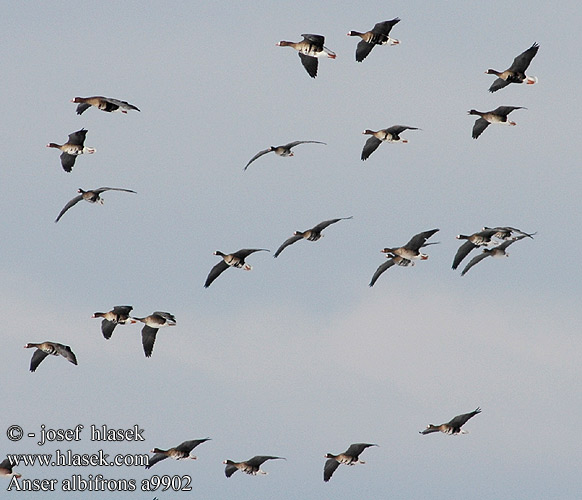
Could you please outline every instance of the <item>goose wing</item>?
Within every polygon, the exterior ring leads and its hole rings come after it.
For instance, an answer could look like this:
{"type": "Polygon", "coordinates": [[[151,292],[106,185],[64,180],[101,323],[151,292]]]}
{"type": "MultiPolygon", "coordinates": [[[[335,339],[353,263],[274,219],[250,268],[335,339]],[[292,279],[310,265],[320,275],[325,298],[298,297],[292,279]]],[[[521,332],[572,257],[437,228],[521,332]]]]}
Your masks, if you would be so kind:
{"type": "Polygon", "coordinates": [[[499,107],[492,111],[491,113],[496,115],[505,116],[506,116],[514,110],[519,109],[524,109],[526,108],[515,106],[499,106],[499,107]]]}
{"type": "Polygon", "coordinates": [[[105,339],[110,339],[114,330],[117,325],[117,321],[111,321],[106,319],[102,319],[101,327],[102,333],[105,339]]]}
{"type": "Polygon", "coordinates": [[[287,144],[282,147],[289,149],[290,149],[300,144],[311,143],[323,144],[326,145],[326,143],[319,141],[314,141],[308,140],[310,141],[294,141],[287,144]]]}
{"type": "Polygon", "coordinates": [[[355,444],[351,444],[344,454],[348,456],[353,457],[357,460],[359,456],[366,448],[374,446],[378,446],[376,444],[362,443],[353,443],[355,444]]]}
{"type": "Polygon", "coordinates": [[[538,53],[539,46],[536,42],[531,47],[516,57],[508,70],[518,73],[525,73],[525,72],[534,56],[538,53]]]}
{"type": "Polygon", "coordinates": [[[302,239],[302,236],[298,235],[293,235],[282,243],[280,247],[277,250],[274,255],[275,258],[278,257],[283,250],[290,245],[302,239]]]}
{"type": "Polygon", "coordinates": [[[146,357],[151,357],[154,345],[156,339],[156,335],[159,329],[160,328],[153,328],[145,324],[142,330],[142,343],[144,351],[146,357]]]}
{"type": "Polygon", "coordinates": [[[75,365],[77,365],[77,360],[75,355],[71,349],[70,346],[61,344],[55,344],[55,347],[59,355],[63,356],[67,360],[75,365]]]}
{"type": "Polygon", "coordinates": [[[474,257],[467,265],[463,270],[460,276],[464,276],[470,269],[471,268],[490,255],[490,252],[486,251],[485,251],[480,254],[474,257]]]}
{"type": "Polygon", "coordinates": [[[253,253],[260,251],[265,251],[269,252],[269,250],[267,249],[242,249],[235,252],[232,255],[236,257],[240,258],[244,260],[245,258],[253,253]]]}
{"type": "Polygon", "coordinates": [[[100,194],[103,192],[112,190],[133,193],[137,193],[134,191],[129,189],[121,188],[104,187],[100,187],[100,188],[93,190],[92,191],[98,194],[100,194]]]}
{"type": "Polygon", "coordinates": [[[507,86],[512,82],[501,78],[497,78],[489,88],[489,92],[495,92],[507,86]]]}
{"type": "Polygon", "coordinates": [[[418,250],[426,245],[426,240],[434,234],[440,230],[438,229],[435,229],[423,232],[422,232],[412,237],[411,240],[403,247],[414,250],[418,250]]]}
{"type": "Polygon", "coordinates": [[[396,125],[390,127],[386,129],[386,133],[387,132],[394,136],[399,136],[403,131],[408,130],[420,130],[416,127],[397,125],[396,125]]]}
{"type": "Polygon", "coordinates": [[[333,219],[324,221],[318,224],[311,229],[311,230],[316,232],[320,232],[324,229],[330,225],[335,223],[341,220],[346,220],[354,218],[351,215],[350,217],[340,218],[333,219]]]}
{"type": "Polygon", "coordinates": [[[471,241],[467,241],[461,245],[457,251],[453,260],[452,269],[456,270],[460,263],[476,246],[471,241]]]}
{"type": "Polygon", "coordinates": [[[85,103],[79,103],[76,109],[76,113],[79,115],[80,115],[84,112],[91,107],[91,104],[85,103]]]}
{"type": "Polygon", "coordinates": [[[361,160],[363,161],[367,160],[372,153],[378,148],[382,141],[374,136],[370,136],[366,142],[363,148],[361,156],[361,160]]]}
{"type": "Polygon", "coordinates": [[[269,148],[260,151],[252,157],[246,165],[243,170],[246,171],[250,164],[260,157],[272,151],[271,148],[269,148]]]}
{"type": "Polygon", "coordinates": [[[227,464],[225,468],[225,474],[227,478],[231,477],[238,469],[234,464],[227,464]]]}
{"type": "Polygon", "coordinates": [[[489,126],[489,122],[483,118],[481,117],[476,120],[472,130],[472,138],[477,139],[485,129],[489,126]]]}
{"type": "Polygon", "coordinates": [[[168,458],[168,455],[160,453],[156,453],[151,457],[148,458],[148,463],[144,466],[147,470],[160,461],[164,460],[164,459],[168,458]]]}
{"type": "Polygon", "coordinates": [[[481,412],[481,410],[478,406],[478,408],[472,412],[456,416],[447,424],[450,426],[457,429],[461,427],[471,418],[481,412]]]}
{"type": "Polygon", "coordinates": [[[30,371],[33,372],[37,369],[38,365],[48,356],[48,354],[41,350],[37,348],[35,352],[33,354],[31,360],[30,367],[30,371]]]}
{"type": "Polygon", "coordinates": [[[82,195],[78,195],[69,201],[63,208],[57,217],[55,221],[56,224],[64,214],[66,212],[72,207],[84,198],[83,197],[82,195]]]}
{"type": "Polygon", "coordinates": [[[340,463],[336,460],[334,458],[330,458],[325,462],[324,469],[323,478],[325,482],[328,482],[331,478],[336,469],[339,467],[340,463]]]}
{"type": "Polygon", "coordinates": [[[86,129],[82,129],[80,130],[72,133],[68,135],[68,144],[74,145],[83,146],[86,136],[87,131],[86,129]]]}
{"type": "Polygon", "coordinates": [[[282,457],[270,456],[255,456],[245,462],[252,467],[260,467],[265,461],[275,459],[283,459],[282,457]]]}
{"type": "Polygon", "coordinates": [[[209,273],[205,282],[204,287],[208,288],[213,281],[223,272],[229,267],[227,263],[223,260],[222,260],[214,266],[209,273]]]}
{"type": "Polygon", "coordinates": [[[190,453],[194,448],[203,443],[211,439],[209,438],[205,438],[203,439],[193,440],[189,440],[182,443],[176,447],[176,450],[187,453],[190,453]]]}
{"type": "Polygon", "coordinates": [[[135,106],[131,104],[126,101],[124,101],[112,98],[107,98],[103,97],[102,100],[115,106],[118,108],[121,108],[127,110],[135,110],[139,112],[140,110],[135,106]]]}
{"type": "Polygon", "coordinates": [[[311,56],[298,52],[298,54],[305,69],[311,78],[316,78],[317,74],[318,66],[318,58],[311,56]]]}
{"type": "Polygon", "coordinates": [[[357,45],[355,57],[357,62],[362,62],[369,54],[376,44],[367,42],[365,40],[361,40],[357,45]]]}
{"type": "Polygon", "coordinates": [[[76,160],[76,155],[71,155],[65,152],[63,152],[60,156],[61,164],[63,169],[67,172],[71,172],[76,160]]]}
{"type": "Polygon", "coordinates": [[[371,288],[375,283],[381,274],[394,265],[395,263],[393,258],[389,258],[391,259],[388,259],[378,267],[373,276],[369,284],[371,288]]]}
{"type": "Polygon", "coordinates": [[[313,34],[302,34],[303,39],[308,42],[312,45],[318,48],[323,49],[323,47],[325,42],[325,38],[323,35],[313,34]]]}

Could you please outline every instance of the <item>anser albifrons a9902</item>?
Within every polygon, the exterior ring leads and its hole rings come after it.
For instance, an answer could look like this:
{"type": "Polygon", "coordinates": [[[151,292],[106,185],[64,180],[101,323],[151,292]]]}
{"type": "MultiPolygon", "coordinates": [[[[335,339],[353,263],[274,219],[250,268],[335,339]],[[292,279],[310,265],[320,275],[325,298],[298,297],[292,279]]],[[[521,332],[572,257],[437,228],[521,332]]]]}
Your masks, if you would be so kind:
{"type": "Polygon", "coordinates": [[[146,357],[151,357],[158,330],[163,327],[168,327],[176,325],[175,317],[171,313],[159,311],[155,311],[150,315],[140,318],[135,316],[131,319],[144,323],[144,326],[142,330],[142,343],[144,351],[146,357]]]}
{"type": "Polygon", "coordinates": [[[77,156],[83,154],[92,154],[96,152],[95,148],[84,147],[84,143],[88,130],[82,129],[69,134],[67,142],[61,145],[51,142],[45,147],[60,149],[62,152],[60,156],[62,168],[67,172],[71,172],[77,156]]]}
{"type": "Polygon", "coordinates": [[[101,325],[102,333],[105,339],[110,339],[115,328],[118,324],[123,325],[127,323],[135,323],[136,321],[129,316],[133,306],[115,306],[113,309],[107,312],[95,312],[92,316],[92,318],[103,318],[101,325]]]}
{"type": "Polygon", "coordinates": [[[207,289],[213,281],[223,272],[230,267],[240,268],[248,271],[252,269],[252,266],[246,263],[245,260],[250,254],[260,251],[270,251],[267,249],[242,249],[230,254],[226,254],[218,250],[214,252],[214,255],[222,257],[222,260],[212,268],[208,275],[204,285],[207,289]]]}
{"type": "Polygon", "coordinates": [[[90,107],[93,106],[105,112],[120,112],[125,114],[130,110],[140,111],[137,107],[125,101],[101,96],[94,96],[90,97],[76,97],[70,100],[74,103],[78,103],[76,110],[76,114],[80,115],[90,107]]]}
{"type": "Polygon", "coordinates": [[[284,145],[278,146],[271,146],[265,150],[259,151],[256,155],[252,157],[246,165],[243,170],[247,171],[246,170],[250,164],[260,157],[270,152],[274,152],[276,155],[284,157],[293,156],[295,155],[290,149],[300,144],[310,143],[323,144],[325,145],[326,143],[318,141],[295,141],[284,145]]]}
{"type": "Polygon", "coordinates": [[[507,257],[510,255],[505,251],[510,245],[524,238],[529,237],[526,235],[521,235],[505,241],[497,246],[491,249],[483,249],[483,252],[472,259],[462,271],[461,276],[463,276],[474,266],[487,257],[491,256],[496,258],[507,257]]]}
{"type": "Polygon", "coordinates": [[[359,455],[368,447],[378,446],[377,444],[359,443],[355,443],[350,445],[346,451],[337,455],[328,453],[323,457],[328,459],[324,465],[323,482],[328,482],[337,468],[338,468],[340,464],[349,465],[354,465],[358,463],[365,464],[365,462],[359,459],[359,455]]]}
{"type": "Polygon", "coordinates": [[[481,412],[481,410],[478,406],[478,408],[472,412],[456,416],[447,423],[442,424],[438,425],[429,424],[425,430],[418,432],[423,435],[436,432],[440,432],[451,435],[464,434],[468,432],[460,428],[471,418],[481,412]]]}
{"type": "Polygon", "coordinates": [[[380,275],[395,264],[404,267],[414,265],[413,259],[417,259],[424,260],[428,259],[428,255],[421,253],[420,249],[426,246],[434,244],[438,244],[438,242],[429,243],[425,242],[434,234],[439,231],[439,228],[419,233],[412,237],[404,246],[391,248],[384,248],[381,252],[386,254],[388,261],[380,265],[375,272],[369,285],[371,288],[375,283],[380,275]]]}
{"type": "Polygon", "coordinates": [[[467,114],[481,116],[475,122],[472,132],[472,138],[477,139],[490,123],[495,123],[506,124],[514,127],[517,123],[508,119],[508,114],[517,109],[527,109],[523,107],[509,106],[501,106],[491,111],[482,112],[472,109],[467,114]]]}
{"type": "Polygon", "coordinates": [[[86,201],[90,203],[94,203],[103,204],[103,200],[100,196],[100,194],[106,191],[119,191],[132,193],[136,193],[135,191],[127,189],[121,188],[102,187],[100,188],[86,191],[79,187],[78,191],[79,195],[69,201],[63,208],[57,217],[54,223],[57,223],[64,214],[66,212],[77,203],[82,200],[86,201]]]}
{"type": "Polygon", "coordinates": [[[157,448],[153,448],[150,452],[155,454],[148,458],[148,463],[145,467],[147,470],[160,461],[164,460],[169,457],[176,460],[187,459],[197,459],[197,456],[191,456],[190,454],[193,449],[199,445],[211,439],[209,438],[204,438],[202,439],[186,441],[175,447],[165,450],[157,448]]]}
{"type": "Polygon", "coordinates": [[[1,462],[0,463],[0,477],[11,477],[20,478],[21,474],[14,472],[13,471],[13,466],[8,458],[7,458],[1,462]]]}
{"type": "Polygon", "coordinates": [[[496,245],[496,242],[491,239],[498,231],[487,228],[482,229],[484,230],[468,235],[460,234],[456,236],[457,239],[466,240],[458,249],[453,260],[452,269],[456,270],[458,266],[465,257],[475,248],[479,246],[483,246],[496,245]]]}
{"type": "Polygon", "coordinates": [[[507,86],[512,83],[519,83],[534,84],[538,81],[536,77],[526,76],[525,73],[533,58],[537,54],[539,47],[538,43],[534,43],[531,47],[516,57],[511,65],[507,70],[500,72],[493,69],[489,69],[484,73],[489,74],[493,74],[498,77],[493,83],[489,89],[490,92],[494,92],[507,86]]]}
{"type": "Polygon", "coordinates": [[[229,459],[222,461],[226,465],[225,470],[225,474],[227,478],[231,477],[235,472],[239,470],[247,474],[252,475],[262,474],[265,475],[269,473],[260,469],[260,466],[267,460],[286,459],[282,457],[270,456],[255,456],[248,460],[241,462],[235,462],[229,459]]]}
{"type": "Polygon", "coordinates": [[[358,43],[355,56],[357,62],[362,62],[376,45],[383,45],[388,44],[393,45],[400,44],[399,40],[391,38],[389,34],[394,25],[400,21],[399,17],[391,20],[378,23],[373,27],[373,29],[364,33],[352,30],[347,33],[347,36],[359,36],[362,40],[358,43]]]}
{"type": "Polygon", "coordinates": [[[377,149],[382,142],[397,142],[408,143],[408,139],[402,139],[399,135],[406,130],[420,130],[417,128],[408,126],[397,125],[376,131],[367,129],[361,134],[373,136],[366,141],[362,151],[361,158],[362,161],[367,160],[372,153],[377,149]]]}
{"type": "Polygon", "coordinates": [[[295,231],[293,236],[292,236],[282,243],[275,253],[274,258],[278,257],[283,250],[290,245],[302,239],[305,239],[309,241],[317,241],[324,235],[320,233],[330,225],[335,223],[341,220],[345,220],[352,219],[354,216],[349,216],[351,217],[340,218],[323,221],[312,228],[305,231],[295,231]]]}
{"type": "Polygon", "coordinates": [[[303,40],[299,42],[281,41],[276,44],[278,46],[288,46],[293,48],[298,51],[298,54],[304,67],[310,76],[314,79],[317,75],[318,65],[318,58],[323,57],[327,57],[335,59],[336,55],[335,53],[324,46],[325,39],[324,36],[315,34],[302,34],[303,40]]]}
{"type": "Polygon", "coordinates": [[[40,343],[27,343],[23,348],[36,348],[36,350],[33,354],[30,365],[30,371],[33,372],[37,369],[38,365],[49,355],[62,356],[70,362],[77,366],[77,360],[75,355],[69,346],[54,342],[48,341],[40,343]]]}

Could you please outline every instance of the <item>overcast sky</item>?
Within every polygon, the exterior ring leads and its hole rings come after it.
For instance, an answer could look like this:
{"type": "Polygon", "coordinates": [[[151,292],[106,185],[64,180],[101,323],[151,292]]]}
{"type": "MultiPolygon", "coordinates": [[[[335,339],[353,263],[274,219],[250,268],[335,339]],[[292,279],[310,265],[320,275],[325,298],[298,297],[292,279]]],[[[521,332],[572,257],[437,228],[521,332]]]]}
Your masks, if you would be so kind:
{"type": "Polygon", "coordinates": [[[193,451],[198,461],[164,461],[153,467],[17,467],[23,478],[57,478],[55,493],[11,493],[13,498],[74,498],[328,499],[578,499],[581,491],[579,417],[582,412],[580,305],[580,187],[580,7],[578,2],[401,2],[294,2],[8,2],[2,7],[2,148],[0,286],[3,327],[0,453],[77,453],[147,453],[153,447],[168,448],[188,439],[213,438],[193,451]],[[460,233],[469,234],[485,226],[512,226],[536,234],[509,247],[509,259],[486,259],[463,277],[451,268],[460,233]],[[61,493],[60,482],[74,474],[141,481],[155,475],[190,475],[193,492],[61,493]],[[176,316],[177,326],[159,331],[152,358],[144,358],[139,325],[120,326],[106,342],[92,313],[129,303],[136,317],[167,310],[176,316]],[[415,233],[440,228],[425,250],[431,257],[411,267],[392,267],[369,289],[370,278],[384,259],[381,248],[405,244],[415,233]],[[539,77],[537,85],[512,85],[491,95],[488,68],[503,70],[535,41],[541,46],[527,73],[539,77]],[[318,78],[310,79],[293,49],[274,45],[281,40],[300,41],[302,32],[322,34],[338,58],[320,60],[318,78]],[[391,32],[401,45],[376,47],[362,64],[354,61],[357,39],[345,35],[395,17],[402,19],[391,32]],[[71,174],[61,170],[58,151],[44,147],[83,127],[88,129],[86,144],[98,152],[79,157],[71,174]],[[36,445],[37,439],[7,440],[5,429],[16,424],[28,432],[85,425],[81,442],[36,445]],[[403,133],[409,144],[382,144],[365,163],[360,160],[365,131],[397,124],[421,128],[403,133]],[[212,252],[267,247],[248,258],[252,272],[228,269],[206,290],[203,281],[219,259],[212,252]],[[341,466],[327,485],[322,479],[325,452],[340,453],[355,441],[379,444],[361,454],[366,465],[341,466]],[[51,356],[33,374],[28,371],[32,351],[21,346],[47,339],[72,346],[79,366],[51,356]],[[503,104],[528,108],[511,113],[517,127],[493,125],[473,141],[471,108],[487,111],[503,104]],[[78,117],[71,97],[101,95],[130,101],[142,111],[110,114],[91,108],[78,117]],[[244,460],[256,455],[277,455],[288,459],[264,463],[268,476],[224,475],[223,459],[244,460]],[[138,193],[105,192],[103,207],[80,202],[55,225],[54,218],[78,190],[104,186],[132,189],[138,193]],[[88,430],[92,424],[117,429],[142,427],[146,442],[92,443],[88,430]],[[466,424],[467,436],[418,435],[428,423],[440,424],[480,406],[484,411],[466,424]],[[285,239],[324,220],[351,216],[327,228],[319,242],[298,241],[275,259],[271,255],[285,239]],[[265,154],[243,172],[244,165],[259,150],[297,140],[327,142],[296,146],[292,159],[265,154]]]}

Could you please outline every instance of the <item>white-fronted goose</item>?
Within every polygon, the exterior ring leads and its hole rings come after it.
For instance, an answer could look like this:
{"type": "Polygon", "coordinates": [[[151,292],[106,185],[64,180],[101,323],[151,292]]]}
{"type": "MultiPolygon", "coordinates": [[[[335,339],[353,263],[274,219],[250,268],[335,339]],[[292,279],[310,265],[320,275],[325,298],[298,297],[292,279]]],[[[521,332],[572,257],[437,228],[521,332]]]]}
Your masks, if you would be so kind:
{"type": "Polygon", "coordinates": [[[86,201],[90,203],[94,203],[103,204],[103,200],[100,196],[101,193],[112,190],[133,193],[137,192],[128,189],[120,188],[102,187],[100,188],[86,191],[79,187],[78,191],[79,195],[69,201],[63,208],[57,217],[54,223],[57,223],[64,214],[66,212],[72,207],[82,200],[86,201]]]}
{"type": "Polygon", "coordinates": [[[293,48],[298,51],[298,54],[304,67],[310,76],[314,79],[317,75],[318,65],[318,58],[323,57],[327,57],[335,59],[336,55],[333,51],[327,49],[324,45],[325,40],[324,36],[315,34],[302,34],[303,40],[299,42],[281,41],[276,44],[278,46],[288,46],[293,48]]]}
{"type": "Polygon", "coordinates": [[[442,424],[438,425],[429,424],[425,430],[418,432],[423,435],[435,432],[440,432],[451,435],[464,434],[468,432],[460,428],[471,418],[481,412],[481,410],[478,406],[478,408],[472,412],[465,414],[459,415],[455,417],[447,423],[442,424]]]}
{"type": "Polygon", "coordinates": [[[255,456],[247,461],[239,462],[235,462],[228,459],[222,462],[226,465],[225,470],[225,474],[227,478],[231,477],[235,472],[239,470],[247,474],[252,475],[262,474],[264,475],[269,474],[259,468],[265,461],[270,460],[281,459],[286,460],[285,458],[273,456],[255,456]]]}
{"type": "Polygon", "coordinates": [[[502,240],[507,240],[513,238],[513,233],[526,236],[533,239],[533,236],[537,234],[537,232],[531,233],[527,233],[515,228],[509,227],[496,227],[494,228],[484,227],[483,230],[496,230],[494,236],[502,240]]]}
{"type": "Polygon", "coordinates": [[[148,458],[148,463],[145,467],[147,470],[160,461],[164,460],[169,457],[176,460],[187,459],[197,459],[197,456],[191,456],[190,454],[193,449],[199,445],[211,439],[209,438],[203,438],[205,439],[192,440],[186,441],[175,447],[165,450],[157,448],[153,448],[150,452],[156,454],[148,458]]]}
{"type": "Polygon", "coordinates": [[[522,107],[508,106],[501,106],[491,111],[483,112],[472,109],[467,114],[481,116],[475,122],[472,132],[472,138],[477,139],[490,123],[495,123],[506,124],[514,127],[517,123],[508,119],[508,114],[517,109],[527,109],[522,107]]]}
{"type": "Polygon", "coordinates": [[[389,34],[394,25],[400,21],[399,17],[395,19],[378,23],[374,27],[373,29],[364,33],[356,31],[349,31],[346,36],[359,36],[362,40],[358,43],[355,56],[357,62],[362,62],[376,45],[383,45],[388,44],[393,45],[400,44],[399,40],[389,37],[389,34]]]}
{"type": "Polygon", "coordinates": [[[49,355],[62,356],[70,362],[77,366],[77,360],[75,355],[69,346],[54,342],[48,341],[40,343],[27,343],[23,348],[36,348],[36,350],[33,354],[30,365],[30,371],[33,372],[37,369],[38,365],[49,355]]]}
{"type": "Polygon", "coordinates": [[[78,103],[76,110],[76,114],[80,115],[90,107],[93,106],[105,112],[120,112],[125,114],[130,110],[140,111],[137,107],[125,101],[101,96],[94,96],[90,97],[76,97],[70,100],[74,103],[78,103]]]}
{"type": "Polygon", "coordinates": [[[526,237],[526,235],[521,235],[505,241],[497,246],[491,249],[483,249],[482,253],[472,259],[462,271],[461,276],[464,276],[473,266],[477,264],[484,259],[489,256],[497,258],[504,257],[508,257],[509,255],[506,251],[507,247],[516,242],[526,237]]]}
{"type": "Polygon", "coordinates": [[[214,252],[214,255],[222,257],[222,260],[212,268],[208,275],[204,285],[207,289],[213,281],[223,272],[230,267],[242,268],[244,270],[251,270],[252,266],[246,263],[245,260],[250,254],[260,251],[270,251],[266,249],[242,249],[230,254],[226,254],[218,250],[214,252]]]}
{"type": "Polygon", "coordinates": [[[377,444],[359,443],[355,443],[350,445],[348,449],[343,453],[336,455],[328,453],[323,457],[328,459],[325,464],[323,476],[324,482],[328,482],[337,468],[338,468],[340,464],[349,465],[355,465],[356,463],[365,464],[365,462],[359,459],[359,455],[368,447],[378,446],[377,444]]]}
{"type": "Polygon", "coordinates": [[[14,472],[13,471],[13,466],[8,458],[7,458],[1,462],[0,463],[0,476],[3,477],[11,477],[20,478],[21,474],[14,472]]]}
{"type": "Polygon", "coordinates": [[[361,158],[362,161],[367,160],[372,153],[377,149],[382,142],[398,142],[407,143],[408,139],[401,139],[400,134],[406,130],[420,130],[417,128],[408,126],[396,125],[386,129],[382,129],[377,131],[367,129],[361,134],[373,136],[366,141],[362,151],[361,158]]]}
{"type": "Polygon", "coordinates": [[[485,74],[493,74],[498,77],[493,83],[489,89],[490,92],[494,92],[505,87],[511,83],[519,83],[534,84],[538,81],[536,77],[526,76],[525,73],[533,58],[537,54],[539,47],[538,43],[534,43],[531,47],[516,57],[511,65],[507,70],[500,72],[493,69],[488,69],[485,74]]]}
{"type": "Polygon", "coordinates": [[[71,172],[77,156],[83,154],[91,154],[97,151],[93,148],[85,147],[84,142],[88,131],[85,128],[69,134],[67,143],[61,145],[50,142],[46,147],[59,149],[63,152],[60,156],[62,168],[67,172],[71,172]]]}
{"type": "Polygon", "coordinates": [[[295,231],[293,236],[284,241],[274,254],[275,259],[286,247],[302,239],[305,239],[309,241],[316,241],[320,239],[323,235],[321,233],[324,229],[330,225],[335,223],[341,220],[345,220],[352,219],[354,216],[349,216],[351,217],[340,218],[324,221],[318,224],[312,228],[305,231],[295,231]]]}
{"type": "Polygon", "coordinates": [[[276,146],[271,146],[267,149],[260,151],[253,157],[250,160],[246,165],[243,170],[246,171],[250,164],[260,157],[270,152],[274,152],[276,155],[284,157],[293,156],[295,155],[290,149],[300,144],[311,143],[324,144],[325,146],[326,143],[318,141],[295,141],[287,144],[275,147],[276,146]]]}
{"type": "Polygon", "coordinates": [[[103,318],[101,325],[102,334],[106,340],[110,339],[115,328],[119,324],[123,325],[127,323],[135,323],[135,320],[129,316],[133,306],[115,306],[111,311],[105,312],[95,312],[92,316],[92,318],[103,318]]]}
{"type": "Polygon", "coordinates": [[[494,245],[497,243],[491,239],[495,236],[497,231],[489,228],[484,228],[483,230],[469,235],[460,234],[455,237],[458,239],[467,240],[459,248],[456,252],[452,266],[455,271],[463,259],[475,248],[479,246],[485,246],[494,245]]]}
{"type": "Polygon", "coordinates": [[[421,253],[420,248],[437,243],[439,242],[429,243],[425,241],[440,229],[433,229],[433,230],[422,232],[412,237],[410,241],[403,246],[391,248],[385,248],[380,252],[385,254],[388,260],[379,266],[375,272],[369,284],[370,288],[374,285],[380,275],[395,264],[403,267],[414,266],[413,259],[419,259],[424,260],[428,259],[428,255],[421,253]]]}
{"type": "Polygon", "coordinates": [[[134,317],[131,319],[144,323],[144,326],[142,330],[142,341],[144,352],[146,357],[151,357],[158,330],[163,327],[176,326],[175,316],[167,312],[155,311],[150,315],[142,318],[134,317]]]}

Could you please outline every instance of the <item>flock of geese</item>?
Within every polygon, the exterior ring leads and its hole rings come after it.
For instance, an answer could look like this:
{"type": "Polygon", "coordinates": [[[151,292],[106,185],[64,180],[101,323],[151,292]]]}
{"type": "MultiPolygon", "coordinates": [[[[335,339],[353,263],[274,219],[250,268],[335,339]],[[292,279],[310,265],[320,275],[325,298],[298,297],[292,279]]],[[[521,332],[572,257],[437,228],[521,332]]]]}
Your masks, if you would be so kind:
{"type": "MultiPolygon", "coordinates": [[[[461,272],[462,276],[487,257],[507,257],[507,248],[516,242],[534,235],[509,226],[491,228],[485,227],[469,235],[459,234],[457,238],[464,241],[454,256],[452,269],[456,270],[464,259],[475,249],[482,248],[482,252],[471,259],[461,272]]],[[[170,312],[156,311],[145,317],[131,317],[132,305],[119,305],[106,312],[95,312],[92,317],[102,319],[101,330],[105,339],[109,340],[118,325],[142,323],[142,344],[146,358],[152,355],[157,332],[160,328],[176,326],[176,319],[170,312]]],[[[411,267],[416,261],[429,259],[421,249],[439,242],[427,242],[440,229],[431,229],[414,235],[405,245],[382,248],[386,259],[375,271],[369,284],[371,288],[383,273],[394,266],[411,267]]],[[[297,51],[302,64],[310,77],[317,77],[319,58],[335,58],[336,54],[325,46],[325,36],[313,34],[303,34],[300,42],[280,41],[276,45],[293,48],[297,51]]],[[[486,73],[498,76],[488,91],[495,92],[512,83],[534,84],[538,79],[524,74],[540,47],[536,43],[516,57],[508,69],[504,71],[489,69],[486,73]]],[[[396,18],[377,24],[368,32],[349,31],[346,35],[360,38],[355,54],[356,61],[363,62],[377,45],[399,45],[399,40],[390,37],[391,30],[401,19],[396,18]]],[[[61,150],[60,163],[65,172],[72,172],[77,157],[83,154],[94,154],[96,149],[84,146],[88,130],[83,128],[70,134],[65,144],[48,143],[47,147],[61,150]]],[[[209,272],[204,285],[206,289],[225,271],[231,267],[248,270],[252,267],[245,261],[251,254],[269,250],[261,248],[239,249],[234,253],[213,252],[221,259],[209,272]]],[[[365,161],[384,142],[408,142],[400,136],[406,130],[420,130],[413,126],[395,125],[378,131],[366,130],[362,133],[370,136],[362,147],[361,160],[365,161]]],[[[47,340],[40,343],[28,343],[23,347],[35,349],[30,362],[30,371],[35,372],[42,361],[48,356],[60,356],[77,366],[77,358],[70,346],[47,340]]],[[[323,481],[328,482],[339,466],[361,463],[360,456],[366,448],[379,446],[371,443],[353,443],[342,453],[325,455],[326,460],[323,471],[323,481]]],[[[71,102],[78,104],[76,111],[79,116],[91,107],[107,112],[141,111],[126,101],[100,96],[87,97],[75,97],[71,102]]],[[[482,112],[472,109],[469,114],[478,116],[471,134],[476,140],[491,123],[516,124],[507,118],[512,111],[525,108],[518,106],[500,106],[492,111],[482,112]]],[[[196,459],[191,454],[192,450],[211,438],[186,441],[173,448],[166,449],[154,448],[146,469],[165,459],[196,459]]],[[[279,245],[273,256],[277,258],[289,246],[301,240],[316,241],[323,236],[322,231],[331,225],[343,220],[349,220],[352,216],[326,220],[304,231],[296,231],[279,245]]],[[[224,460],[225,474],[228,478],[238,471],[253,475],[266,473],[260,468],[266,461],[284,459],[278,456],[258,455],[244,461],[224,460]]],[[[132,189],[114,187],[102,187],[88,190],[78,189],[79,194],[67,202],[54,221],[59,221],[67,211],[81,201],[103,204],[101,194],[107,191],[135,193],[132,189]]],[[[464,433],[462,426],[482,410],[478,409],[456,416],[446,423],[438,425],[429,424],[420,434],[439,432],[454,435],[464,433]]],[[[272,146],[255,154],[244,167],[245,172],[253,162],[270,152],[282,157],[293,156],[292,148],[302,144],[326,144],[319,141],[301,140],[278,146],[272,146]]],[[[18,476],[7,459],[0,463],[0,476],[18,476]]]]}

